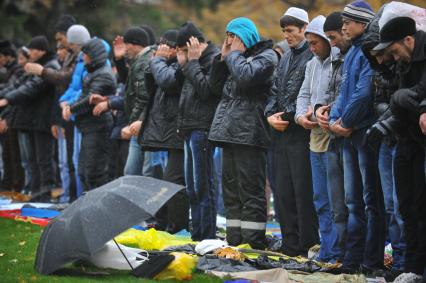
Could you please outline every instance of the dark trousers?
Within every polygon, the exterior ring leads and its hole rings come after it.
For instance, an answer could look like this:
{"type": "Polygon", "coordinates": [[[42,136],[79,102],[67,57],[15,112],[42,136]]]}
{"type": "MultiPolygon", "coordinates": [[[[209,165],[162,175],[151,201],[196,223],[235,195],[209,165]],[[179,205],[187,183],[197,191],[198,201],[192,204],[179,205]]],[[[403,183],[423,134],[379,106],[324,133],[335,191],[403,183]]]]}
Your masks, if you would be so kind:
{"type": "Polygon", "coordinates": [[[400,213],[404,222],[404,228],[406,244],[405,265],[405,272],[413,272],[421,275],[426,265],[426,244],[425,240],[426,230],[426,190],[424,165],[425,157],[425,148],[410,140],[402,140],[397,145],[394,163],[394,174],[400,213]]]}
{"type": "Polygon", "coordinates": [[[101,131],[99,132],[82,133],[81,149],[80,151],[78,167],[78,173],[84,189],[86,191],[94,189],[108,183],[108,170],[109,138],[109,131],[101,131]]]}
{"type": "Polygon", "coordinates": [[[24,182],[24,173],[21,165],[18,139],[16,130],[10,129],[6,133],[1,135],[1,139],[0,139],[3,149],[2,154],[4,170],[4,176],[0,176],[2,181],[2,187],[7,190],[19,191],[23,188],[24,182]]]}
{"type": "Polygon", "coordinates": [[[222,183],[224,202],[226,212],[227,224],[227,233],[226,237],[229,244],[235,246],[244,243],[249,243],[253,249],[264,249],[266,246],[266,240],[265,235],[267,216],[267,208],[265,192],[266,176],[266,164],[267,154],[265,150],[255,147],[236,144],[228,144],[223,147],[223,160],[222,183]]]}
{"type": "Polygon", "coordinates": [[[109,180],[114,180],[124,175],[124,169],[127,159],[129,147],[129,140],[113,139],[110,142],[109,168],[109,180]]]}
{"type": "MultiPolygon", "coordinates": [[[[189,217],[189,201],[185,190],[181,190],[168,201],[159,211],[156,215],[156,219],[159,229],[167,231],[171,233],[175,233],[183,229],[188,229],[189,217]]],[[[181,185],[185,185],[184,170],[184,151],[178,149],[168,150],[168,159],[166,167],[163,174],[163,180],[181,185]]]]}
{"type": "Polygon", "coordinates": [[[300,126],[292,123],[284,132],[277,134],[275,144],[276,194],[278,199],[280,214],[279,218],[283,240],[282,248],[284,253],[290,256],[296,256],[302,254],[306,255],[310,247],[319,243],[318,226],[318,222],[313,202],[313,194],[309,146],[310,132],[304,129],[300,126]]]}
{"type": "Polygon", "coordinates": [[[47,191],[52,189],[56,187],[56,175],[54,165],[54,152],[55,144],[54,139],[51,133],[39,131],[33,131],[33,139],[35,148],[35,152],[36,162],[38,168],[40,180],[40,191],[47,191]]]}

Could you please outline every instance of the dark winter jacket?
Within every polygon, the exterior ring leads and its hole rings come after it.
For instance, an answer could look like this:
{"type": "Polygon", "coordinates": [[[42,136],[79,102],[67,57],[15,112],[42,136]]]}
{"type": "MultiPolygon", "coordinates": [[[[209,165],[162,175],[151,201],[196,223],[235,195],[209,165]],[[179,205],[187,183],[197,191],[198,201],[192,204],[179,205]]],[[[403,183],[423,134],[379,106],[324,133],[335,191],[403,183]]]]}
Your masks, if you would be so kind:
{"type": "Polygon", "coordinates": [[[181,89],[181,84],[176,77],[176,73],[179,67],[176,59],[167,61],[164,57],[154,57],[150,63],[150,68],[152,75],[147,77],[147,81],[152,80],[151,85],[155,84],[155,94],[151,101],[147,117],[144,121],[140,139],[140,144],[144,150],[152,150],[183,149],[183,138],[177,134],[177,122],[178,108],[181,89]]]}
{"type": "Polygon", "coordinates": [[[120,83],[119,83],[117,88],[117,92],[116,95],[110,96],[109,99],[109,105],[111,109],[115,109],[112,114],[113,114],[113,127],[111,131],[111,139],[118,139],[118,140],[122,139],[121,136],[121,130],[128,125],[129,118],[128,117],[124,111],[124,99],[123,101],[124,93],[124,84],[120,83]]]}
{"type": "Polygon", "coordinates": [[[296,111],[296,103],[298,94],[304,80],[307,62],[312,59],[313,55],[309,48],[308,44],[305,40],[299,48],[292,48],[291,51],[285,54],[280,61],[277,67],[273,84],[271,88],[271,96],[269,96],[267,106],[265,110],[265,115],[268,117],[278,112],[290,113],[294,115],[296,111]]]}
{"type": "Polygon", "coordinates": [[[220,51],[216,46],[209,42],[207,47],[203,52],[199,60],[191,60],[181,67],[182,72],[178,71],[177,75],[179,80],[181,74],[183,74],[185,78],[183,84],[179,104],[178,122],[177,123],[179,134],[184,135],[193,130],[209,130],[212,122],[219,99],[217,96],[212,95],[212,91],[209,80],[210,71],[213,59],[220,51]]]}
{"type": "Polygon", "coordinates": [[[131,63],[126,81],[125,88],[125,111],[129,118],[129,124],[135,121],[139,120],[143,120],[146,112],[150,97],[146,87],[145,79],[145,75],[149,72],[149,62],[154,49],[150,47],[146,47],[145,49],[141,51],[131,63]]]}
{"type": "Polygon", "coordinates": [[[88,72],[87,76],[84,76],[82,94],[78,101],[70,106],[71,113],[76,115],[76,125],[82,133],[101,131],[110,131],[113,123],[112,115],[110,111],[104,113],[97,117],[92,114],[94,106],[89,104],[90,93],[98,94],[105,96],[114,95],[116,91],[116,83],[110,67],[106,64],[107,54],[105,47],[100,39],[95,38],[91,40],[83,46],[82,51],[87,54],[88,54],[92,62],[85,65],[88,72]]]}
{"type": "Polygon", "coordinates": [[[220,144],[225,143],[239,144],[259,147],[266,149],[268,148],[270,139],[268,122],[264,115],[267,99],[273,79],[273,74],[279,59],[277,53],[272,49],[273,45],[272,41],[261,41],[243,53],[236,51],[232,52],[221,61],[220,55],[216,56],[213,62],[210,79],[212,88],[215,94],[222,97],[216,111],[209,135],[209,139],[220,144]]]}
{"type": "MultiPolygon", "coordinates": [[[[36,131],[42,131],[50,133],[51,123],[51,113],[55,97],[55,86],[52,84],[44,80],[40,77],[32,75],[13,91],[7,93],[5,97],[11,105],[31,105],[34,115],[31,122],[30,128],[36,131]]],[[[53,54],[47,53],[36,62],[40,64],[45,68],[49,68],[57,70],[61,67],[53,54]]]]}
{"type": "Polygon", "coordinates": [[[426,113],[426,32],[418,31],[415,35],[415,45],[409,66],[400,64],[398,71],[400,79],[399,89],[403,89],[407,88],[413,91],[416,95],[416,99],[419,104],[419,106],[413,109],[404,107],[402,102],[403,96],[392,97],[391,104],[392,116],[387,119],[388,121],[392,121],[395,129],[399,130],[401,136],[407,136],[407,132],[409,133],[411,138],[423,145],[425,144],[425,136],[421,133],[420,128],[418,123],[420,114],[426,113]]]}
{"type": "MultiPolygon", "coordinates": [[[[17,60],[13,60],[13,61],[6,65],[6,70],[7,70],[5,79],[5,83],[0,86],[0,97],[3,98],[6,93],[14,89],[18,86],[18,83],[23,75],[24,75],[24,71],[22,67],[18,64],[17,60]]],[[[6,119],[9,127],[14,114],[16,106],[7,106],[0,110],[0,119],[6,119]]]]}
{"type": "Polygon", "coordinates": [[[44,80],[56,86],[56,90],[55,101],[52,106],[52,114],[51,118],[52,120],[52,124],[57,125],[64,126],[65,122],[62,118],[60,105],[59,102],[59,98],[64,94],[68,87],[72,77],[75,65],[77,61],[77,54],[71,52],[65,59],[62,65],[60,70],[49,69],[47,68],[43,69],[41,76],[44,80]]]}

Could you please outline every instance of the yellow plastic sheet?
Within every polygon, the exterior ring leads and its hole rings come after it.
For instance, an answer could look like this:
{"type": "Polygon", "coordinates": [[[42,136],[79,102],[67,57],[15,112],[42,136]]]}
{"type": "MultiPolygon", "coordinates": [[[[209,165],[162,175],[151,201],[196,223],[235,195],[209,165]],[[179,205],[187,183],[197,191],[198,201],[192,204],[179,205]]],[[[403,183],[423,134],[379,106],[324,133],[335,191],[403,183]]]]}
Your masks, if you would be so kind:
{"type": "Polygon", "coordinates": [[[186,237],[173,235],[163,231],[158,231],[153,228],[146,231],[137,230],[132,228],[122,233],[115,238],[116,241],[121,244],[132,247],[135,247],[146,250],[162,250],[168,247],[189,244],[189,243],[196,244],[197,242],[192,241],[190,237],[186,237]]]}

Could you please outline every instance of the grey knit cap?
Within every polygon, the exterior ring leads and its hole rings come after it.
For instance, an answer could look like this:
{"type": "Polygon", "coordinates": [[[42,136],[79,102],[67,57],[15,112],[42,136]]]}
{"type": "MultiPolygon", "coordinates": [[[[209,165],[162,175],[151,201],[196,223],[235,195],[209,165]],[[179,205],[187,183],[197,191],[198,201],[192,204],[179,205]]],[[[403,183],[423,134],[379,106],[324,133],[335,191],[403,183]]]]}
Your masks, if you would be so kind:
{"type": "Polygon", "coordinates": [[[90,34],[86,27],[82,25],[73,25],[68,29],[67,34],[67,39],[68,43],[71,43],[83,46],[88,40],[89,42],[90,38],[90,34]]]}

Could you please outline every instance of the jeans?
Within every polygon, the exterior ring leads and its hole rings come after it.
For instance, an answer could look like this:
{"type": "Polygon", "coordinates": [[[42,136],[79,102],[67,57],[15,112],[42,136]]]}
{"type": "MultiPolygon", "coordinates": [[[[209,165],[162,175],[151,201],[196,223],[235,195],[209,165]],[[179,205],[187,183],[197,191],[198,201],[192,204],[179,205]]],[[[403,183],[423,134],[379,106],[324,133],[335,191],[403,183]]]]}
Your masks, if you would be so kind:
{"type": "Polygon", "coordinates": [[[124,170],[124,175],[143,175],[144,157],[144,152],[143,152],[141,147],[138,143],[137,141],[137,137],[132,137],[130,141],[128,155],[126,163],[124,170]]]}
{"type": "Polygon", "coordinates": [[[67,151],[67,145],[66,141],[65,136],[62,131],[59,127],[58,134],[57,144],[58,146],[58,166],[60,170],[60,175],[62,187],[64,191],[60,198],[60,202],[69,202],[70,198],[70,176],[68,164],[67,151]]]}
{"type": "Polygon", "coordinates": [[[216,201],[217,213],[221,215],[225,215],[225,211],[223,195],[222,186],[222,157],[223,153],[221,148],[217,147],[216,146],[213,159],[214,167],[214,185],[216,189],[217,187],[216,201]]]}
{"type": "Polygon", "coordinates": [[[357,268],[361,265],[371,268],[381,268],[383,265],[384,255],[385,227],[383,201],[383,196],[378,185],[377,158],[373,150],[367,145],[363,144],[363,138],[365,134],[365,129],[361,129],[353,132],[350,137],[345,138],[343,150],[344,166],[345,195],[349,213],[347,229],[347,236],[346,249],[343,266],[351,268],[357,268]]]}
{"type": "Polygon", "coordinates": [[[214,239],[216,236],[216,217],[215,194],[213,183],[213,156],[214,148],[208,140],[208,132],[201,130],[194,130],[185,137],[184,147],[185,153],[185,160],[184,164],[185,172],[186,188],[191,208],[192,230],[192,240],[199,241],[206,239],[214,239]]]}
{"type": "Polygon", "coordinates": [[[159,179],[162,179],[163,175],[163,171],[166,166],[165,165],[165,159],[163,158],[164,152],[162,151],[150,152],[146,151],[148,152],[144,152],[144,160],[142,172],[143,172],[143,176],[147,176],[159,179]]]}
{"type": "Polygon", "coordinates": [[[331,261],[336,262],[342,254],[338,245],[338,234],[335,226],[333,222],[333,218],[330,206],[327,185],[327,153],[323,152],[312,152],[311,150],[310,156],[312,172],[313,190],[313,199],[317,214],[319,223],[321,245],[318,260],[325,262],[331,261]]]}
{"type": "Polygon", "coordinates": [[[109,131],[103,131],[97,132],[82,133],[81,149],[79,159],[78,173],[84,189],[86,191],[92,190],[101,186],[108,182],[108,165],[109,143],[109,131]]]}
{"type": "Polygon", "coordinates": [[[331,138],[329,144],[327,155],[327,184],[330,206],[333,216],[333,220],[338,236],[338,244],[341,253],[338,261],[343,261],[347,231],[348,209],[345,203],[344,178],[343,165],[343,138],[331,138]]]}
{"type": "Polygon", "coordinates": [[[78,171],[79,159],[81,144],[82,135],[81,133],[75,125],[74,127],[74,131],[73,152],[73,162],[75,171],[76,189],[76,197],[78,198],[83,192],[83,185],[80,179],[80,177],[78,171]]]}
{"type": "Polygon", "coordinates": [[[399,211],[396,193],[396,188],[394,183],[393,168],[393,158],[395,154],[395,147],[391,147],[384,143],[382,143],[380,147],[379,156],[379,167],[380,177],[384,198],[387,226],[387,233],[392,246],[393,254],[393,269],[404,271],[404,260],[405,242],[403,236],[403,221],[399,211]]]}
{"type": "Polygon", "coordinates": [[[39,184],[33,184],[33,178],[36,178],[37,182],[39,182],[38,177],[33,177],[38,173],[33,171],[36,167],[35,160],[34,145],[33,145],[31,133],[26,131],[18,131],[18,139],[21,161],[21,165],[24,170],[25,182],[23,189],[24,193],[27,193],[31,191],[33,187],[38,189],[39,184]]]}

